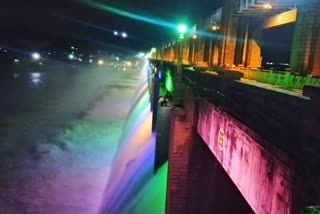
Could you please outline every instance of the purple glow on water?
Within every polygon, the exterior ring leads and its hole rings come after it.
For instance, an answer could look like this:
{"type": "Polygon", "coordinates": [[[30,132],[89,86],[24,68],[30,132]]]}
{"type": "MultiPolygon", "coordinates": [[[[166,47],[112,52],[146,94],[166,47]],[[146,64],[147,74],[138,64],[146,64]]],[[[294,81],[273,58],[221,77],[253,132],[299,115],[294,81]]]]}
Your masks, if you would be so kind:
{"type": "Polygon", "coordinates": [[[136,103],[129,116],[127,122],[118,152],[113,163],[113,168],[110,175],[108,185],[105,191],[101,207],[101,212],[116,213],[114,212],[129,213],[137,201],[137,196],[141,190],[141,187],[147,183],[152,178],[155,155],[155,133],[152,132],[152,112],[150,112],[150,98],[148,89],[147,82],[144,82],[144,86],[138,89],[136,94],[140,97],[136,103]]]}

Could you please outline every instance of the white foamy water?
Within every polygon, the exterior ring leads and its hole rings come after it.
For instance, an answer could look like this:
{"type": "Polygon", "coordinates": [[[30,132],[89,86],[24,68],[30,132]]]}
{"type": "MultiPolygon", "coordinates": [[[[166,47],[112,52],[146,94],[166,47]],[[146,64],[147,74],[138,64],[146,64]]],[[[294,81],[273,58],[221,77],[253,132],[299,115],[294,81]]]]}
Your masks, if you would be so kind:
{"type": "MultiPolygon", "coordinates": [[[[92,67],[84,68],[77,71],[67,71],[60,67],[51,67],[47,73],[33,74],[22,74],[15,84],[20,84],[7,91],[9,96],[4,98],[7,105],[7,115],[0,120],[0,211],[43,213],[53,212],[58,213],[93,213],[97,211],[100,205],[103,192],[107,184],[113,158],[118,148],[118,144],[127,115],[133,103],[136,90],[145,79],[145,75],[136,75],[140,72],[126,73],[115,72],[111,69],[92,67]],[[29,83],[24,86],[21,82],[25,82],[30,76],[29,83]]],[[[3,91],[2,96],[7,93],[3,91]]]]}

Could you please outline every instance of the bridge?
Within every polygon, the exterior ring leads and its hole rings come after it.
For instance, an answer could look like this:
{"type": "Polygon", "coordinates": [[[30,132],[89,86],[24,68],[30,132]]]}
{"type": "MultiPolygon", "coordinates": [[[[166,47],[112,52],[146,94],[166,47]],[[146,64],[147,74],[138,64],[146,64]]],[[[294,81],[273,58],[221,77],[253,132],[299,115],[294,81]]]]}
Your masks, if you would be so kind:
{"type": "Polygon", "coordinates": [[[177,213],[247,212],[264,213],[289,213],[301,211],[306,207],[320,204],[319,168],[320,136],[320,113],[318,109],[320,104],[320,68],[319,64],[320,48],[320,18],[317,12],[320,6],[319,1],[264,1],[244,0],[238,1],[226,0],[221,7],[201,23],[196,25],[188,38],[171,41],[158,48],[150,60],[154,65],[155,92],[160,88],[160,96],[165,97],[165,109],[158,104],[157,117],[157,132],[163,132],[164,127],[170,127],[169,135],[157,137],[156,165],[168,159],[168,177],[166,213],[177,213]],[[262,59],[260,47],[262,30],[289,24],[295,23],[290,61],[290,69],[280,72],[261,68],[262,59]],[[222,201],[230,205],[230,207],[221,207],[222,201]],[[163,155],[168,149],[167,156],[163,155]]]}
{"type": "Polygon", "coordinates": [[[222,7],[213,12],[210,16],[195,25],[190,33],[151,50],[150,65],[144,67],[148,74],[148,78],[136,94],[134,107],[124,128],[127,131],[115,160],[101,210],[110,213],[131,213],[136,207],[137,201],[147,201],[146,196],[138,191],[155,173],[167,171],[166,182],[153,182],[147,184],[150,189],[155,189],[159,186],[166,186],[166,193],[162,192],[150,199],[155,205],[160,199],[160,194],[166,195],[165,213],[293,213],[308,210],[319,209],[320,199],[320,156],[320,77],[319,57],[320,51],[320,18],[316,11],[320,9],[320,2],[315,0],[307,1],[287,1],[225,0],[222,7]],[[263,30],[291,24],[295,25],[293,35],[284,35],[293,38],[289,69],[280,71],[262,68],[263,55],[261,49],[263,30]]]}
{"type": "Polygon", "coordinates": [[[188,37],[183,40],[177,39],[163,44],[155,54],[154,58],[169,61],[178,61],[179,46],[182,42],[182,59],[184,63],[189,63],[210,66],[214,65],[221,66],[257,69],[261,68],[262,58],[261,52],[262,34],[264,29],[277,27],[292,23],[295,25],[293,35],[282,35],[285,37],[292,37],[292,41],[290,61],[290,67],[293,72],[305,75],[320,76],[320,66],[317,59],[320,57],[319,14],[319,2],[314,0],[308,1],[281,0],[273,1],[239,0],[229,0],[223,2],[223,7],[218,9],[201,22],[196,24],[188,37]]]}
{"type": "MultiPolygon", "coordinates": [[[[319,149],[319,123],[314,119],[320,115],[314,111],[319,104],[319,87],[311,86],[305,86],[302,95],[281,89],[266,87],[237,80],[228,79],[224,76],[212,74],[211,72],[199,72],[192,68],[184,68],[183,96],[183,108],[172,109],[170,127],[169,162],[167,198],[167,213],[186,212],[191,209],[200,212],[229,212],[230,208],[216,208],[209,196],[220,194],[222,198],[235,197],[233,193],[229,195],[228,190],[222,190],[218,194],[211,184],[217,180],[216,171],[212,155],[222,167],[251,208],[256,213],[291,213],[311,205],[319,204],[319,187],[316,181],[319,179],[318,167],[319,149]],[[189,205],[184,207],[179,203],[188,203],[184,201],[189,201],[189,205]],[[208,145],[204,149],[201,144],[208,145]],[[199,197],[199,193],[203,198],[199,197]]],[[[175,71],[175,65],[171,63],[164,63],[162,70],[175,71]]],[[[231,211],[240,211],[243,205],[231,211]]],[[[245,207],[243,211],[247,212],[249,208],[245,207]]]]}

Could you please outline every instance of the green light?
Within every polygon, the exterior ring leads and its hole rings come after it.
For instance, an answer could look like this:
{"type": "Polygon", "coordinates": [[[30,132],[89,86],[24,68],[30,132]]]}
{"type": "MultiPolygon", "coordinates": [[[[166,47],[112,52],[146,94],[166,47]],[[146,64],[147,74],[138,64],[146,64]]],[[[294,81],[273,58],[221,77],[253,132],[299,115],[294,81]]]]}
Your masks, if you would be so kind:
{"type": "Polygon", "coordinates": [[[168,162],[165,162],[159,169],[151,179],[146,184],[142,191],[141,197],[137,202],[137,203],[131,213],[165,213],[166,190],[167,184],[167,180],[168,162]]]}
{"type": "Polygon", "coordinates": [[[137,14],[136,14],[110,6],[106,4],[103,4],[99,2],[92,0],[76,0],[79,2],[85,5],[87,5],[94,8],[108,12],[118,15],[141,21],[148,23],[157,25],[170,28],[174,28],[177,27],[173,24],[169,22],[162,20],[144,16],[137,14]]]}
{"type": "Polygon", "coordinates": [[[171,93],[173,92],[173,81],[170,71],[167,71],[166,73],[165,86],[167,90],[171,93]]]}
{"type": "Polygon", "coordinates": [[[179,39],[184,39],[184,35],[181,33],[179,37],[179,39]]]}
{"type": "Polygon", "coordinates": [[[187,29],[185,25],[184,24],[180,24],[178,27],[179,34],[180,33],[182,34],[185,33],[187,29]]]}

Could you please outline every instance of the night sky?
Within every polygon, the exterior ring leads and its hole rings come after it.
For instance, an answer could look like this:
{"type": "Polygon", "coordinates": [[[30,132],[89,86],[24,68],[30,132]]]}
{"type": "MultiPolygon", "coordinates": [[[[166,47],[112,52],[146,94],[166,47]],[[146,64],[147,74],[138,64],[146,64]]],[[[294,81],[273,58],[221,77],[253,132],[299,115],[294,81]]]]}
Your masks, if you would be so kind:
{"type": "Polygon", "coordinates": [[[263,58],[263,65],[267,62],[284,63],[289,63],[290,59],[291,45],[293,36],[294,28],[294,23],[284,25],[277,27],[266,29],[262,32],[262,41],[260,45],[261,45],[261,51],[263,58]]]}
{"type": "MultiPolygon", "coordinates": [[[[1,29],[0,44],[5,44],[14,46],[35,47],[58,46],[70,42],[79,43],[80,41],[84,44],[91,46],[118,47],[129,50],[144,50],[149,49],[171,39],[176,32],[170,28],[144,22],[113,14],[109,12],[95,8],[85,4],[80,0],[57,0],[53,1],[43,0],[10,0],[2,3],[0,10],[0,25],[1,29]],[[128,32],[129,38],[125,40],[119,38],[115,38],[112,34],[113,30],[124,31],[128,32]]],[[[214,1],[210,0],[160,0],[100,0],[95,2],[128,12],[157,20],[161,20],[175,24],[183,22],[191,26],[199,20],[199,18],[204,17],[221,5],[221,0],[214,1]]]]}

